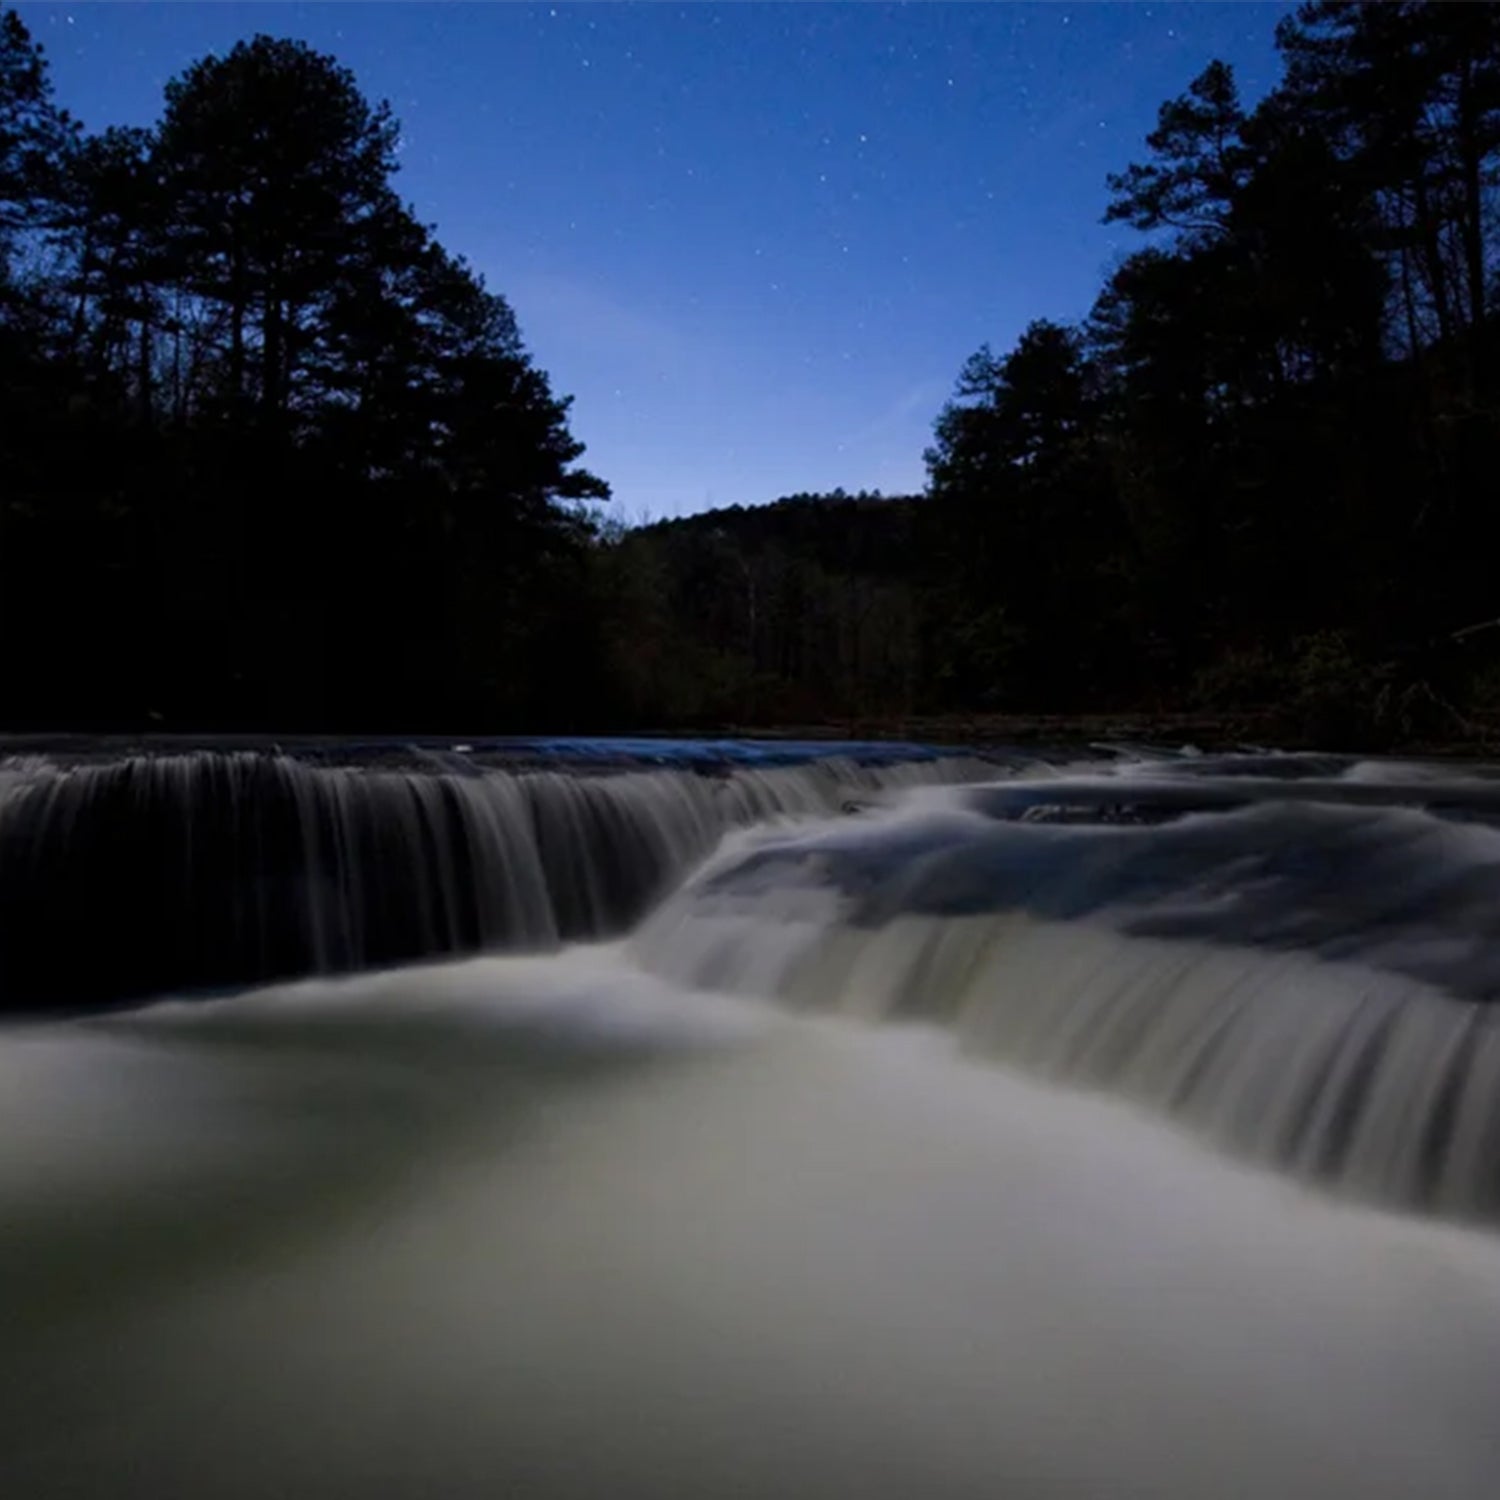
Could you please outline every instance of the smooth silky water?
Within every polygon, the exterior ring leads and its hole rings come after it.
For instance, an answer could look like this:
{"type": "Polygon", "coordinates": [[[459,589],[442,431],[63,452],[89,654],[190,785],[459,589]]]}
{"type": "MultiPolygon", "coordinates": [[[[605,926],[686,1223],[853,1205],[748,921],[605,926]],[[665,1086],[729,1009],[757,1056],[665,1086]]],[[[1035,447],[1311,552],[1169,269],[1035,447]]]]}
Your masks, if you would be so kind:
{"type": "Polygon", "coordinates": [[[1500,783],[1484,770],[1280,757],[956,755],[562,746],[367,755],[231,751],[11,760],[0,772],[0,969],[13,1018],[0,1036],[0,1494],[30,1497],[959,1496],[1494,1496],[1500,1479],[1500,1042],[1490,1008],[1500,982],[1500,783]]]}

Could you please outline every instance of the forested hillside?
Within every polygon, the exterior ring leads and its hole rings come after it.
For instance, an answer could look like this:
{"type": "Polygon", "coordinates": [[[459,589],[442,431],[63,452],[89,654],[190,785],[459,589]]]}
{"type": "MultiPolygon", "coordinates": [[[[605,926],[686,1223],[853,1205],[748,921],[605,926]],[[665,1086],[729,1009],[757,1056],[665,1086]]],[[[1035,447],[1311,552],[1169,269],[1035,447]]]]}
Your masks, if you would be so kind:
{"type": "Polygon", "coordinates": [[[888,507],[829,502],[828,519],[850,538],[830,573],[827,548],[781,523],[695,521],[630,540],[629,550],[673,581],[647,591],[655,640],[678,632],[744,716],[821,701],[836,715],[896,711],[941,714],[1269,709],[1287,736],[1369,742],[1474,738],[1500,708],[1500,596],[1494,565],[1500,477],[1500,6],[1471,4],[1308,4],[1279,30],[1284,80],[1256,109],[1242,106],[1231,69],[1213,61],[1162,111],[1142,157],[1109,179],[1100,210],[1140,233],[1140,247],[1112,268],[1088,317],[1075,326],[1038,318],[1004,354],[983,345],[963,367],[928,451],[929,493],[888,507]],[[809,619],[791,581],[814,567],[843,633],[810,670],[785,653],[809,619]],[[869,614],[883,646],[847,644],[869,614]],[[700,598],[679,580],[694,572],[720,580],[700,598]],[[875,541],[901,535],[894,561],[875,541]],[[791,675],[803,692],[771,691],[791,675]]]}
{"type": "Polygon", "coordinates": [[[840,494],[798,495],[762,507],[733,507],[635,529],[607,544],[608,588],[615,614],[610,675],[629,720],[657,724],[820,724],[855,719],[878,722],[906,717],[921,694],[924,657],[914,560],[921,500],[840,494]]]}
{"type": "Polygon", "coordinates": [[[1310,3],[1280,27],[1281,83],[1248,109],[1227,66],[1207,59],[1131,162],[1102,185],[1097,212],[1139,234],[1076,325],[1039,317],[1004,353],[980,346],[935,422],[923,496],[810,495],[627,530],[611,522],[560,399],[522,346],[510,306],[406,209],[394,187],[396,124],[332,57],[264,36],[194,65],[170,85],[155,129],[87,132],[54,107],[43,57],[13,14],[0,31],[0,620],[11,643],[6,701],[11,726],[342,727],[364,725],[580,728],[898,722],[912,715],[1275,709],[1287,735],[1369,742],[1472,737],[1500,708],[1500,597],[1494,565],[1500,444],[1500,6],[1310,3]]]}
{"type": "Polygon", "coordinates": [[[5,420],[0,443],[0,618],[9,641],[6,710],[12,724],[343,725],[481,718],[517,724],[574,714],[601,654],[584,609],[591,526],[574,503],[607,497],[607,486],[583,469],[560,401],[521,344],[511,307],[413,217],[394,190],[397,126],[387,109],[367,104],[347,70],[297,42],[258,37],[195,65],[169,85],[157,127],[87,134],[55,107],[40,51],[12,12],[0,20],[0,358],[5,420]]]}
{"type": "Polygon", "coordinates": [[[1005,356],[982,349],[965,368],[929,455],[932,506],[948,518],[956,619],[981,625],[954,648],[965,695],[1074,707],[1105,683],[1129,698],[1297,703],[1334,733],[1439,733],[1494,698],[1493,649],[1485,624],[1500,612],[1492,556],[1500,458],[1500,9],[1492,5],[1307,4],[1278,31],[1285,79],[1253,112],[1242,108],[1230,69],[1213,62],[1162,112],[1145,157],[1110,179],[1106,216],[1142,232],[1143,246],[1112,271],[1087,321],[1074,328],[1038,321],[1005,356]]]}

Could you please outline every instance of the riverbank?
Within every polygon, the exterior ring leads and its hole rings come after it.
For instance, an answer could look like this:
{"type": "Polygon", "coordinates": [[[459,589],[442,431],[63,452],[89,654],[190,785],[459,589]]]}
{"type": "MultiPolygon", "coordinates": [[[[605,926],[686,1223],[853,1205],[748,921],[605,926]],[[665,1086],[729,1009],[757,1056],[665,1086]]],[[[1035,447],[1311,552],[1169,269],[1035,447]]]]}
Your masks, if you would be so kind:
{"type": "Polygon", "coordinates": [[[957,714],[887,718],[849,718],[827,723],[766,726],[728,725],[701,732],[733,738],[808,740],[896,740],[927,744],[964,746],[1127,745],[1191,746],[1208,752],[1250,748],[1408,754],[1444,758],[1479,758],[1500,755],[1500,721],[1454,718],[1448,734],[1431,725],[1405,732],[1376,733],[1365,727],[1343,736],[1277,708],[1228,712],[1129,712],[1086,714],[957,714]]]}

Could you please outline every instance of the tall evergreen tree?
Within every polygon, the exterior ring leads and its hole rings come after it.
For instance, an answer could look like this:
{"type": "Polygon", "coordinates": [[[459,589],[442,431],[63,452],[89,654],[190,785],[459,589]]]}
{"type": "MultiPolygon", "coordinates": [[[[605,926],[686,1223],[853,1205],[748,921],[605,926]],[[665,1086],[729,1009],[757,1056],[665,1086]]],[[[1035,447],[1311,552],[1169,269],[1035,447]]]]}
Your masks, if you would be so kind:
{"type": "Polygon", "coordinates": [[[73,128],[68,116],[56,106],[42,47],[36,43],[15,10],[0,11],[0,277],[4,275],[19,233],[36,225],[51,194],[57,186],[62,156],[73,128]]]}
{"type": "Polygon", "coordinates": [[[24,233],[37,269],[28,286],[26,360],[6,355],[7,391],[31,418],[8,439],[14,515],[0,567],[12,581],[0,605],[13,622],[64,596],[73,633],[28,688],[34,714],[63,699],[61,676],[104,717],[158,712],[205,722],[340,721],[393,694],[419,716],[474,711],[513,723],[555,690],[540,645],[584,651],[591,617],[580,561],[591,533],[578,504],[607,497],[607,486],[576,464],[583,448],[567,430],[568,407],[525,351],[510,306],[417,222],[392,189],[398,129],[386,105],[370,106],[345,67],[301,43],[259,36],[196,64],[170,83],[158,126],[82,137],[51,106],[43,58],[11,15],[0,33],[0,189],[13,244],[24,233]]]}

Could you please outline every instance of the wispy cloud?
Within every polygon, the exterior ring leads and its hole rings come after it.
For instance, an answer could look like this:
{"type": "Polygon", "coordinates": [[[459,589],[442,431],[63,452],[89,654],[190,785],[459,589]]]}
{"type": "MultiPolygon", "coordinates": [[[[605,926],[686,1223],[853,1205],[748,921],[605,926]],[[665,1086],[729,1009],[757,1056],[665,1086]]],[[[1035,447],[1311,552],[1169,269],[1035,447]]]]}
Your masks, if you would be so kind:
{"type": "Polygon", "coordinates": [[[929,425],[951,390],[952,378],[939,379],[934,377],[915,382],[893,396],[871,422],[839,440],[844,448],[863,448],[886,441],[894,441],[905,447],[908,443],[912,429],[919,424],[929,425]]]}
{"type": "Polygon", "coordinates": [[[544,366],[550,358],[571,359],[583,354],[592,362],[608,362],[634,374],[682,369],[697,353],[695,341],[667,321],[629,306],[598,285],[552,273],[521,274],[507,279],[507,296],[515,310],[528,344],[544,366]]]}

